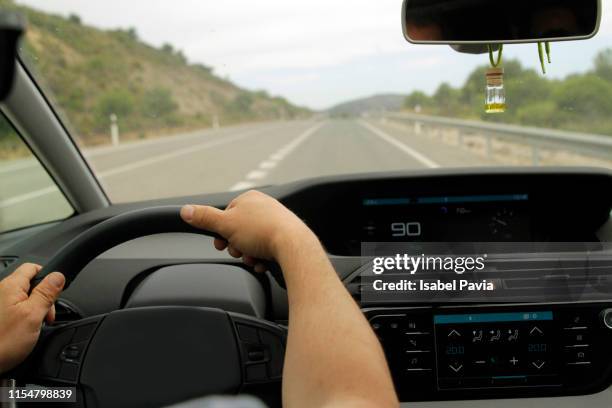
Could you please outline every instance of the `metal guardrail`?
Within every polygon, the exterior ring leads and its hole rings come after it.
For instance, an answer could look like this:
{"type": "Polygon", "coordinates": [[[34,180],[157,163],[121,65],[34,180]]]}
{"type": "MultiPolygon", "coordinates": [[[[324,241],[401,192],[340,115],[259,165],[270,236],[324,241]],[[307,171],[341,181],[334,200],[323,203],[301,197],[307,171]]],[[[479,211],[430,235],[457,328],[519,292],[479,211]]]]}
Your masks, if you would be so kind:
{"type": "Polygon", "coordinates": [[[462,137],[467,134],[476,134],[486,138],[486,146],[487,156],[492,156],[492,139],[503,139],[532,147],[532,161],[535,166],[539,164],[540,148],[575,152],[594,157],[612,160],[612,136],[573,132],[541,128],[468,120],[409,113],[387,113],[383,117],[395,121],[411,123],[414,127],[415,133],[419,133],[427,126],[438,128],[451,128],[459,131],[460,144],[462,137]]]}

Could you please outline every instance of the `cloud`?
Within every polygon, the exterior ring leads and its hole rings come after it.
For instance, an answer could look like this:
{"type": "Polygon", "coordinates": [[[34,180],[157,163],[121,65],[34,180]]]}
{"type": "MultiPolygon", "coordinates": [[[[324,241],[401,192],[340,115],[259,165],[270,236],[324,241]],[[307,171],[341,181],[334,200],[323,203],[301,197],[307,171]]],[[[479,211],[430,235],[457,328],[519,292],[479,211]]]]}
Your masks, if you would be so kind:
{"type": "MultiPolygon", "coordinates": [[[[319,108],[353,97],[381,92],[409,92],[415,89],[433,91],[443,80],[458,87],[475,66],[486,63],[486,57],[454,53],[446,46],[417,46],[406,43],[401,33],[400,14],[401,0],[310,0],[301,2],[286,0],[228,0],[218,1],[186,0],[52,0],[17,0],[33,7],[66,15],[71,12],[77,13],[85,23],[104,28],[135,27],[141,38],[157,47],[167,42],[184,51],[189,60],[211,66],[219,73],[250,89],[267,89],[270,93],[281,95],[292,101],[319,108]]],[[[603,18],[600,33],[595,39],[586,42],[554,44],[550,76],[559,77],[575,71],[583,71],[590,68],[593,55],[600,49],[612,43],[612,1],[604,0],[603,18]]],[[[537,67],[538,61],[533,45],[507,47],[506,58],[517,58],[527,66],[537,67]]]]}
{"type": "Polygon", "coordinates": [[[283,0],[227,0],[222,2],[142,0],[108,0],[101,2],[74,0],[25,0],[21,2],[43,9],[64,13],[75,12],[81,16],[85,22],[107,28],[135,26],[143,38],[157,45],[169,42],[181,48],[190,59],[218,67],[221,72],[231,76],[248,70],[327,66],[344,62],[352,58],[379,51],[397,50],[404,44],[400,34],[399,12],[402,2],[395,0],[378,1],[356,0],[349,2],[314,0],[299,3],[283,0]],[[390,20],[396,24],[389,25],[390,20]]]}

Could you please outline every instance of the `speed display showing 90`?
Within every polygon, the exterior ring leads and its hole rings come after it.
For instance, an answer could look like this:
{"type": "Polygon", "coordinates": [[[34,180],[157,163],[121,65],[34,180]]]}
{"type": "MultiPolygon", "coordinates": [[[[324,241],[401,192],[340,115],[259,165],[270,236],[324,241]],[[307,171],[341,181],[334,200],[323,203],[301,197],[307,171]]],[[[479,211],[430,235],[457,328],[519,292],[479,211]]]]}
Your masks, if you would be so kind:
{"type": "Polygon", "coordinates": [[[417,241],[421,242],[462,241],[505,242],[530,240],[530,221],[527,194],[504,194],[502,195],[485,195],[389,198],[365,198],[362,202],[362,217],[363,221],[361,241],[366,242],[406,242],[417,241]]]}

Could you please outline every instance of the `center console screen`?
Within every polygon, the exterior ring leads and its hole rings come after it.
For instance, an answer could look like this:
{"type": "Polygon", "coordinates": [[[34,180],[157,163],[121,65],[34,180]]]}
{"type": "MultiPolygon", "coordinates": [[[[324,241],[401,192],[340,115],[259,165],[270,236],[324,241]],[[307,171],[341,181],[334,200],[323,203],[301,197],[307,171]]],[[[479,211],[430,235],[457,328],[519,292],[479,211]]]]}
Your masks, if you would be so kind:
{"type": "Polygon", "coordinates": [[[528,312],[485,313],[475,314],[438,314],[434,316],[438,380],[438,388],[471,388],[541,385],[554,385],[558,383],[557,351],[554,345],[553,311],[532,311],[528,312]]]}

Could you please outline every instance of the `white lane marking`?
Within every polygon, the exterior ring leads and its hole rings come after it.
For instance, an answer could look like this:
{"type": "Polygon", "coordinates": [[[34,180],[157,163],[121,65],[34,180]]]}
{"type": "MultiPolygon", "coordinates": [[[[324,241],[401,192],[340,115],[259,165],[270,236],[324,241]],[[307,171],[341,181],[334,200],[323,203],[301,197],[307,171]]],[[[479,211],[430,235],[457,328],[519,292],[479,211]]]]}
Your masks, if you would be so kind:
{"type": "Polygon", "coordinates": [[[13,163],[4,167],[0,168],[0,174],[5,173],[12,172],[18,170],[26,169],[27,168],[34,167],[39,163],[33,159],[27,159],[25,160],[17,163],[13,163]]]}
{"type": "Polygon", "coordinates": [[[242,181],[237,183],[231,188],[231,191],[234,191],[247,189],[251,188],[255,186],[255,184],[254,182],[242,181]]]}
{"type": "Polygon", "coordinates": [[[362,120],[358,121],[362,126],[366,128],[386,142],[394,146],[398,149],[409,155],[422,164],[427,167],[432,168],[439,168],[440,165],[421,153],[394,138],[383,131],[362,120]]]}
{"type": "MultiPolygon", "coordinates": [[[[118,146],[107,146],[81,147],[80,150],[83,155],[87,159],[103,155],[155,145],[176,142],[184,142],[193,139],[203,138],[208,136],[213,137],[221,137],[231,131],[237,131],[246,125],[236,125],[238,126],[225,128],[220,130],[206,129],[195,130],[191,132],[157,137],[152,139],[131,141],[123,143],[118,146]]],[[[7,173],[32,167],[39,167],[40,163],[36,160],[32,159],[24,159],[23,161],[0,167],[0,174],[7,173]]],[[[268,124],[258,126],[256,130],[267,130],[269,127],[268,124]],[[260,128],[265,126],[265,129],[260,128]]]]}
{"type": "MultiPolygon", "coordinates": [[[[121,151],[130,150],[147,146],[177,142],[184,142],[193,139],[203,138],[222,137],[228,133],[232,133],[243,130],[248,125],[238,125],[220,129],[208,129],[206,128],[178,134],[164,136],[160,136],[145,140],[128,141],[123,143],[118,146],[98,146],[81,149],[85,157],[89,158],[101,155],[112,154],[121,151]]],[[[262,124],[261,127],[268,126],[270,124],[262,124]]],[[[261,126],[257,125],[257,131],[261,126]]]]}
{"type": "MultiPolygon", "coordinates": [[[[206,129],[183,134],[163,136],[153,139],[141,141],[130,141],[118,146],[99,146],[80,149],[84,157],[89,159],[100,155],[113,154],[117,152],[156,145],[193,139],[202,138],[209,135],[214,135],[214,131],[206,129]]],[[[0,168],[0,174],[26,169],[32,167],[40,167],[40,163],[36,160],[32,159],[27,159],[22,162],[11,164],[0,168]]]]}
{"type": "Polygon", "coordinates": [[[150,158],[137,161],[121,166],[106,171],[98,172],[97,174],[99,178],[106,178],[129,171],[159,163],[160,162],[176,158],[181,156],[190,154],[213,147],[229,143],[246,138],[255,134],[263,132],[265,130],[256,130],[237,135],[216,140],[180,149],[150,158]]]}
{"type": "Polygon", "coordinates": [[[253,179],[260,179],[266,176],[267,172],[262,170],[253,170],[246,175],[246,179],[252,180],[253,179]]]}
{"type": "MultiPolygon", "coordinates": [[[[98,178],[109,177],[146,166],[192,153],[209,148],[233,142],[262,132],[269,129],[258,129],[252,131],[239,134],[234,136],[216,140],[173,151],[169,153],[138,161],[125,165],[121,166],[105,171],[97,173],[98,178]]],[[[52,186],[36,190],[16,196],[0,201],[0,208],[5,208],[58,191],[57,186],[52,186]]]]}
{"type": "Polygon", "coordinates": [[[56,186],[51,186],[49,187],[37,190],[16,196],[0,201],[0,208],[5,208],[33,199],[49,194],[60,191],[56,186]]]}
{"type": "Polygon", "coordinates": [[[325,124],[325,122],[321,122],[310,128],[305,131],[293,140],[280,148],[259,164],[257,169],[251,171],[245,176],[245,180],[239,182],[230,187],[230,191],[236,191],[248,189],[254,187],[255,183],[249,180],[259,180],[265,178],[270,170],[276,167],[279,163],[281,161],[292,152],[325,124]]]}
{"type": "Polygon", "coordinates": [[[102,146],[97,146],[81,149],[82,154],[87,158],[91,158],[104,155],[113,154],[119,152],[131,150],[139,148],[174,142],[185,141],[202,137],[211,133],[204,131],[196,131],[189,134],[181,134],[157,137],[153,139],[125,142],[117,146],[110,146],[106,145],[102,146]]]}
{"type": "Polygon", "coordinates": [[[266,160],[260,164],[260,168],[270,170],[268,169],[272,169],[277,166],[277,162],[272,160],[266,160]]]}

